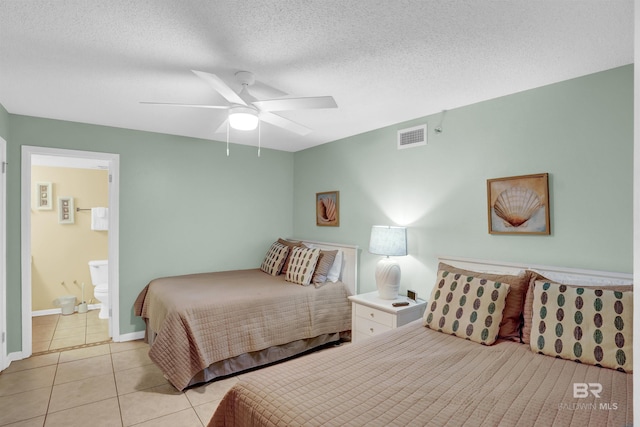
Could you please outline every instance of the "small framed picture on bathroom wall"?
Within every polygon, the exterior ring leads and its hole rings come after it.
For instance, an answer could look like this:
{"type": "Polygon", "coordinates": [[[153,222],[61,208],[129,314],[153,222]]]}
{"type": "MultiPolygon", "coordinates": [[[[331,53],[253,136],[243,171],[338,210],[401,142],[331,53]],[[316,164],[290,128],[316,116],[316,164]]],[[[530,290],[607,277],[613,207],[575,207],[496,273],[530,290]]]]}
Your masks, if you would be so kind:
{"type": "Polygon", "coordinates": [[[59,224],[74,224],[74,197],[58,197],[58,220],[59,224]]]}
{"type": "Polygon", "coordinates": [[[35,187],[36,203],[36,208],[39,210],[53,210],[52,191],[52,182],[37,182],[35,187]]]}

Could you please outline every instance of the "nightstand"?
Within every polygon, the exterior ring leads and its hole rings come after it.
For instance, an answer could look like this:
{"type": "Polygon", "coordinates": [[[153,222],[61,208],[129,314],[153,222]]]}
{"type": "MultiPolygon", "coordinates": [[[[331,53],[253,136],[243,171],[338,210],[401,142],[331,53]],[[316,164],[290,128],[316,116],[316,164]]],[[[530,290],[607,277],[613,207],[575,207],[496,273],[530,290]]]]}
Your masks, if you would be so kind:
{"type": "Polygon", "coordinates": [[[420,299],[416,302],[410,300],[405,296],[399,296],[393,300],[386,300],[378,297],[378,291],[351,296],[348,298],[352,303],[352,340],[356,342],[380,333],[399,327],[422,317],[426,308],[426,301],[420,299]],[[406,301],[410,303],[408,306],[393,307],[391,303],[406,301]]]}

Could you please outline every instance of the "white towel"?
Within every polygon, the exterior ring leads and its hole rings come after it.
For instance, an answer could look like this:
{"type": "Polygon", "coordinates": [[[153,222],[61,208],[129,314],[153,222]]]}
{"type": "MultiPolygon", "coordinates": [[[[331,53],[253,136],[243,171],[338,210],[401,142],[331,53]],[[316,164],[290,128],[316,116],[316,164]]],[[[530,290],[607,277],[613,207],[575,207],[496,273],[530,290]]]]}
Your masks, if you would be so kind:
{"type": "Polygon", "coordinates": [[[91,230],[101,231],[104,230],[108,230],[108,208],[103,207],[91,208],[91,230]]]}

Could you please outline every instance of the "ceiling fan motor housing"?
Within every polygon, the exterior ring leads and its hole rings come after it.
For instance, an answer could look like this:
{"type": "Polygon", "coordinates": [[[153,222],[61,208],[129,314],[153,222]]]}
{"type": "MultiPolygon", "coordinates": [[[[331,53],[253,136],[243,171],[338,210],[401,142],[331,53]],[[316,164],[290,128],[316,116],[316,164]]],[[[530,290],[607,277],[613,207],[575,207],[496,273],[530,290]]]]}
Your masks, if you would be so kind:
{"type": "Polygon", "coordinates": [[[254,74],[248,71],[239,71],[235,73],[235,74],[237,81],[242,85],[253,85],[255,82],[255,78],[254,74]]]}

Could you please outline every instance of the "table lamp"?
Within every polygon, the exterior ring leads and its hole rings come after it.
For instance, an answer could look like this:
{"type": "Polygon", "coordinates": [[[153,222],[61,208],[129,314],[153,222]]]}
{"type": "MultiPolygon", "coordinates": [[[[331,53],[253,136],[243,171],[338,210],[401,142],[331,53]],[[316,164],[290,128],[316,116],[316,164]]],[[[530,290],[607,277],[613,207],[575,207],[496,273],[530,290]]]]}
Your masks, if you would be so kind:
{"type": "Polygon", "coordinates": [[[371,231],[369,253],[387,256],[378,261],[375,272],[376,284],[380,298],[391,300],[397,297],[399,289],[401,274],[400,266],[396,260],[389,258],[391,256],[407,256],[407,248],[406,227],[386,226],[374,225],[371,231]]]}

